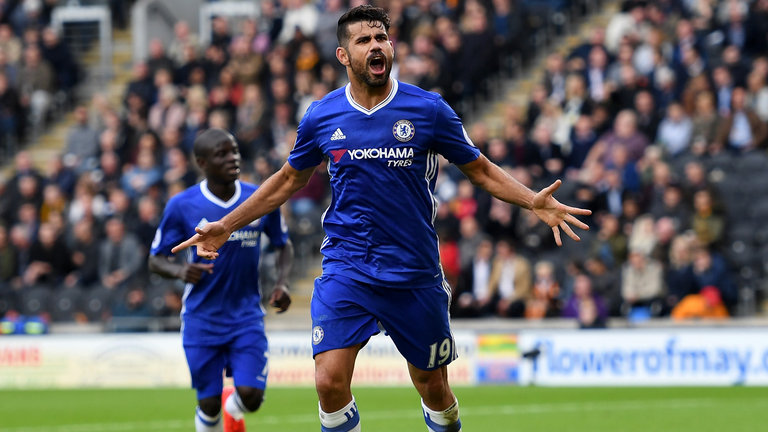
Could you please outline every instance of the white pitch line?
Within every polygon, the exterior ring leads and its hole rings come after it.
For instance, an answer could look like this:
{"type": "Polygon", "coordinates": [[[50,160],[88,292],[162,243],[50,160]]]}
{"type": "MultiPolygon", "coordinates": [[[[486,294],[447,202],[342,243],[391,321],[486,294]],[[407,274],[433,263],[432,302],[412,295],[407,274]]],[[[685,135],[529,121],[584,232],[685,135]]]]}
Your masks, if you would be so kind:
{"type": "MultiPolygon", "coordinates": [[[[673,399],[649,401],[623,401],[617,402],[609,401],[580,403],[576,402],[467,407],[461,407],[461,418],[494,415],[504,415],[508,416],[534,414],[569,412],[631,410],[698,408],[710,406],[722,407],[723,403],[736,403],[741,406],[752,404],[764,406],[765,400],[728,400],[699,398],[701,399],[673,399]]],[[[187,430],[192,423],[191,417],[189,421],[178,420],[111,423],[7,428],[0,428],[0,432],[114,432],[187,430]]],[[[387,420],[393,418],[419,418],[420,414],[418,408],[406,410],[377,411],[361,410],[361,421],[387,420]]],[[[258,424],[272,424],[277,425],[318,423],[318,418],[314,415],[258,416],[258,424]]]]}

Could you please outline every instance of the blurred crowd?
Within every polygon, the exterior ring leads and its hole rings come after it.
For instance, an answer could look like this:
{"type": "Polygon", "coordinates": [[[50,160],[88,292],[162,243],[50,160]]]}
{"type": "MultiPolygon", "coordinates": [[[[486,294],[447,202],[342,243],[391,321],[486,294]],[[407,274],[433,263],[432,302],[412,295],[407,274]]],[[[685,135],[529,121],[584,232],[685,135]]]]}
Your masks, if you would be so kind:
{"type": "MultiPolygon", "coordinates": [[[[555,195],[563,202],[594,210],[581,241],[556,247],[550,228],[524,209],[492,199],[474,188],[453,165],[443,164],[436,193],[441,203],[436,220],[445,275],[454,288],[453,315],[457,317],[575,318],[584,327],[601,327],[612,316],[637,320],[670,315],[675,318],[726,317],[737,313],[748,288],[757,296],[764,269],[759,258],[768,244],[768,232],[760,227],[759,199],[768,197],[765,185],[768,108],[768,1],[626,1],[605,28],[593,28],[588,38],[569,52],[547,54],[542,80],[533,87],[527,106],[508,106],[500,128],[477,120],[466,127],[482,153],[536,190],[561,177],[565,184],[555,195]]],[[[99,94],[73,108],[75,121],[60,154],[41,173],[25,150],[13,151],[15,168],[0,197],[0,313],[42,314],[59,321],[102,321],[117,317],[174,317],[180,310],[180,286],[148,275],[146,254],[167,198],[199,181],[190,148],[198,132],[210,127],[229,129],[241,144],[243,179],[259,183],[283,163],[294,142],[296,127],[308,105],[347,81],[335,57],[337,20],[347,8],[365,1],[319,0],[261,1],[258,19],[213,18],[211,36],[205,46],[185,21],[176,22],[173,40],[150,40],[147,60],[135,64],[121,104],[116,106],[99,94]]],[[[471,101],[485,100],[493,90],[489,81],[508,74],[509,58],[532,58],[538,9],[545,3],[552,12],[579,2],[559,0],[394,0],[380,3],[390,12],[396,59],[393,76],[441,94],[463,116],[471,101]]],[[[46,116],[37,111],[26,71],[36,61],[51,73],[49,94],[66,85],[66,68],[45,56],[46,38],[55,38],[42,13],[23,23],[2,13],[0,29],[0,132],[19,141],[46,116]]],[[[319,221],[329,199],[327,172],[319,166],[311,182],[284,207],[298,255],[315,263],[322,232],[319,221]]]]}
{"type": "Polygon", "coordinates": [[[665,315],[677,319],[718,318],[758,312],[768,257],[768,233],[762,225],[765,217],[768,122],[768,1],[625,1],[605,27],[594,27],[582,43],[565,53],[555,52],[546,57],[542,81],[535,84],[526,107],[509,106],[502,129],[495,132],[479,121],[469,134],[490,159],[507,168],[512,175],[537,190],[560,178],[566,183],[556,195],[561,201],[591,209],[590,232],[582,236],[582,242],[556,249],[551,231],[530,212],[498,201],[476,190],[449,166],[438,191],[445,202],[436,222],[441,232],[444,270],[454,286],[454,316],[551,317],[577,318],[582,327],[604,327],[609,317],[624,317],[634,322],[665,315]]]}

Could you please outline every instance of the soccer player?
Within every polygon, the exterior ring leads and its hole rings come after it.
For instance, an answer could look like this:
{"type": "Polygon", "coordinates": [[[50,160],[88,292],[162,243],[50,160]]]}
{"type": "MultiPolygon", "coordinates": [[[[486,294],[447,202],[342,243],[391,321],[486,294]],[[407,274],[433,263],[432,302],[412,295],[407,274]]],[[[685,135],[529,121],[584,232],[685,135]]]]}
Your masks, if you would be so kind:
{"type": "Polygon", "coordinates": [[[243,415],[257,410],[262,403],[267,377],[267,341],[264,328],[264,310],[261,306],[258,268],[262,233],[266,234],[272,247],[277,248],[277,280],[269,302],[280,312],[286,311],[291,303],[287,283],[293,258],[293,248],[279,210],[272,211],[232,232],[221,246],[220,257],[215,263],[192,253],[184,259],[176,259],[171,250],[172,246],[194,234],[196,228],[223,217],[257,190],[257,186],[238,181],[241,156],[235,139],[222,129],[208,129],[195,140],[193,150],[198,165],[206,176],[202,182],[169,199],[151,247],[148,267],[154,272],[169,278],[178,278],[186,282],[182,313],[182,341],[198,401],[195,422],[197,432],[229,431],[245,431],[243,415]],[[223,394],[223,372],[233,377],[235,392],[229,385],[223,394]],[[222,399],[224,407],[223,423],[221,417],[222,399]]]}
{"type": "Polygon", "coordinates": [[[536,194],[484,157],[469,139],[457,115],[440,96],[390,78],[394,54],[393,45],[388,36],[389,18],[382,9],[366,5],[351,9],[338,20],[336,57],[345,66],[350,83],[311,105],[299,125],[296,143],[286,163],[244,203],[220,220],[196,229],[198,233],[172,250],[177,251],[195,244],[199,255],[213,259],[232,232],[283,204],[292,194],[306,184],[316,166],[327,157],[333,197],[323,219],[326,236],[320,248],[324,256],[322,275],[316,279],[311,305],[313,353],[322,432],[360,431],[360,416],[351,391],[351,380],[358,351],[383,327],[407,362],[412,381],[421,398],[425,422],[429,431],[452,432],[461,431],[458,404],[447,380],[447,366],[457,355],[449,323],[450,292],[439,263],[438,240],[433,224],[437,203],[434,193],[439,154],[456,164],[472,182],[502,200],[528,208],[552,228],[557,244],[561,244],[560,230],[579,241],[570,224],[586,230],[587,226],[574,215],[589,215],[590,211],[562,205],[551,195],[561,185],[559,180],[536,194]]]}

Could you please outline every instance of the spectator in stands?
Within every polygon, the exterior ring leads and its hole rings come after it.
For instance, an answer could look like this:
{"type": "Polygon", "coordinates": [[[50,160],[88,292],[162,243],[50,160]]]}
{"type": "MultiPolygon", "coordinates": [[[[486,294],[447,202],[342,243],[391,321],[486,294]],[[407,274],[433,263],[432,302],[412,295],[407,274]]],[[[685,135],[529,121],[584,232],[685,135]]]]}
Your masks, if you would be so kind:
{"type": "Polygon", "coordinates": [[[495,314],[498,294],[491,291],[490,284],[491,280],[493,252],[494,245],[490,238],[485,237],[479,241],[469,262],[462,268],[452,303],[452,316],[459,317],[480,317],[495,314]]]}
{"type": "Polygon", "coordinates": [[[670,315],[673,320],[700,319],[723,319],[729,317],[729,313],[723,302],[718,288],[713,286],[706,286],[697,293],[687,295],[673,308],[670,315]]]}
{"type": "MultiPolygon", "coordinates": [[[[18,38],[9,24],[4,22],[0,24],[0,52],[3,52],[6,57],[7,64],[11,65],[18,64],[21,60],[23,46],[21,40],[18,38]]],[[[14,82],[15,76],[11,76],[11,81],[14,82]]]]}
{"type": "Polygon", "coordinates": [[[152,311],[147,299],[146,294],[142,286],[138,284],[132,284],[124,292],[119,294],[111,309],[114,324],[116,332],[133,332],[148,331],[147,319],[152,317],[152,311]]]}
{"type": "Polygon", "coordinates": [[[8,230],[5,224],[0,223],[0,298],[4,298],[12,300],[13,294],[13,286],[18,284],[19,269],[18,254],[11,241],[8,230]]]}
{"type": "Polygon", "coordinates": [[[714,251],[711,247],[697,242],[693,246],[693,269],[699,291],[708,286],[713,286],[717,288],[724,303],[729,310],[734,309],[738,296],[738,288],[734,283],[729,273],[727,263],[722,255],[714,251]]]}
{"type": "Polygon", "coordinates": [[[634,0],[622,2],[622,11],[612,16],[605,31],[605,41],[607,50],[613,54],[620,50],[619,46],[626,43],[634,44],[646,39],[649,27],[645,20],[645,6],[643,2],[634,0]]]}
{"type": "Polygon", "coordinates": [[[755,113],[761,121],[768,122],[768,86],[766,83],[766,76],[755,70],[753,70],[747,77],[747,88],[748,92],[747,97],[747,107],[755,112],[755,113]]]}
{"type": "Polygon", "coordinates": [[[200,49],[200,45],[197,35],[190,31],[189,23],[184,20],[178,20],[174,26],[174,37],[168,46],[167,55],[177,67],[187,63],[190,52],[196,57],[200,49]]]}
{"type": "Polygon", "coordinates": [[[626,261],[628,254],[628,240],[626,234],[621,231],[618,216],[611,213],[601,213],[597,219],[599,228],[596,237],[590,246],[590,255],[598,257],[605,263],[608,268],[613,268],[618,269],[626,261]]]}
{"type": "Polygon", "coordinates": [[[547,98],[557,103],[560,103],[564,101],[566,96],[566,75],[564,57],[558,53],[550,53],[546,59],[543,83],[547,91],[547,98]]]}
{"type": "Polygon", "coordinates": [[[560,312],[561,306],[559,302],[560,290],[560,284],[556,276],[554,263],[547,260],[539,260],[534,266],[534,272],[531,297],[526,301],[525,310],[525,317],[528,319],[542,319],[548,317],[553,317],[560,316],[560,312]]]}
{"type": "Polygon", "coordinates": [[[736,152],[745,152],[759,148],[764,148],[766,143],[766,137],[768,137],[768,127],[746,103],[746,93],[744,88],[740,87],[733,88],[730,102],[731,106],[727,114],[722,117],[715,140],[719,144],[731,149],[736,152]]]}
{"type": "Polygon", "coordinates": [[[40,50],[36,45],[26,46],[23,53],[24,59],[23,65],[19,73],[19,87],[21,91],[21,102],[23,106],[28,108],[30,113],[30,121],[32,130],[37,133],[39,128],[43,127],[47,117],[52,101],[52,95],[55,89],[55,77],[54,72],[50,65],[46,60],[42,58],[40,50]]]}
{"type": "Polygon", "coordinates": [[[105,227],[106,239],[102,240],[100,247],[99,262],[99,273],[101,285],[110,289],[116,289],[122,287],[141,270],[145,257],[136,252],[141,250],[141,246],[135,234],[126,231],[124,222],[118,217],[112,217],[106,221],[105,227]]]}
{"type": "Polygon", "coordinates": [[[661,122],[661,118],[652,94],[649,90],[642,90],[636,93],[634,101],[634,110],[637,115],[637,128],[645,137],[650,142],[656,141],[658,129],[661,122]]]}
{"type": "Polygon", "coordinates": [[[18,94],[14,88],[10,86],[8,78],[5,73],[0,71],[0,140],[3,144],[0,147],[0,160],[5,161],[7,157],[11,156],[15,150],[15,143],[19,137],[20,133],[19,121],[23,118],[18,94]]]}
{"type": "Polygon", "coordinates": [[[72,158],[74,166],[80,171],[88,171],[95,168],[99,151],[99,137],[98,132],[90,127],[88,121],[88,111],[87,107],[83,105],[78,105],[74,111],[74,117],[75,123],[70,129],[67,136],[65,151],[65,157],[72,158]]]}
{"type": "Polygon", "coordinates": [[[226,17],[220,16],[216,16],[212,18],[211,24],[212,28],[211,41],[211,45],[222,51],[222,52],[226,51],[232,39],[232,36],[229,22],[226,17]]]}
{"type": "Polygon", "coordinates": [[[675,236],[670,245],[668,257],[664,272],[664,279],[667,290],[664,308],[665,313],[669,312],[685,297],[690,294],[696,293],[699,289],[694,272],[693,263],[693,247],[695,243],[695,238],[688,233],[683,233],[675,236]]]}
{"type": "Polygon", "coordinates": [[[704,91],[695,96],[694,110],[692,117],[692,143],[702,143],[705,147],[711,145],[715,140],[718,127],[719,117],[715,108],[715,102],[712,92],[704,91]]]}
{"type": "Polygon", "coordinates": [[[593,147],[586,159],[585,164],[588,170],[593,165],[597,164],[602,165],[608,165],[612,163],[613,147],[625,147],[627,151],[628,160],[635,162],[639,160],[643,155],[649,141],[637,130],[636,116],[632,110],[623,110],[617,116],[614,122],[613,130],[603,135],[593,147]]]}
{"type": "Polygon", "coordinates": [[[68,100],[72,98],[72,92],[75,86],[80,81],[80,74],[79,67],[72,53],[66,44],[61,41],[58,31],[51,27],[45,27],[42,32],[42,43],[41,48],[43,57],[51,66],[54,72],[56,79],[56,88],[62,92],[68,100]]]}
{"type": "Polygon", "coordinates": [[[605,328],[608,315],[608,311],[604,299],[593,292],[591,278],[585,274],[577,274],[574,278],[572,295],[568,298],[563,308],[562,317],[576,319],[580,328],[605,328]]]}
{"type": "Polygon", "coordinates": [[[166,187],[172,184],[179,182],[184,185],[185,188],[194,185],[197,181],[198,176],[196,171],[190,166],[188,158],[184,152],[179,147],[171,148],[166,151],[166,165],[163,170],[163,182],[166,187]]]}
{"type": "Polygon", "coordinates": [[[310,37],[314,35],[317,27],[318,11],[314,4],[301,0],[286,0],[284,7],[283,25],[281,31],[278,36],[277,41],[284,44],[291,42],[295,37],[297,32],[306,37],[310,37]]]}
{"type": "Polygon", "coordinates": [[[492,296],[498,296],[498,302],[496,308],[496,314],[503,317],[520,318],[525,316],[525,304],[531,297],[532,274],[530,262],[524,257],[517,254],[515,248],[509,240],[501,239],[496,244],[496,251],[489,278],[490,291],[492,296]]]}
{"type": "Polygon", "coordinates": [[[641,249],[630,250],[627,262],[622,267],[622,278],[621,289],[623,304],[622,308],[625,315],[631,320],[642,320],[657,315],[661,312],[661,305],[660,300],[664,294],[663,277],[663,268],[661,263],[649,256],[648,252],[641,249]]]}
{"type": "Polygon", "coordinates": [[[693,201],[693,213],[690,224],[699,242],[708,247],[717,247],[721,245],[725,235],[725,216],[716,205],[712,192],[708,189],[701,189],[694,194],[693,201]]]}
{"type": "Polygon", "coordinates": [[[83,218],[76,222],[71,229],[71,237],[68,242],[68,246],[72,253],[72,262],[75,269],[73,273],[76,279],[76,284],[86,288],[90,288],[99,281],[99,271],[100,249],[97,229],[92,218],[83,218]]]}
{"type": "Polygon", "coordinates": [[[149,111],[148,125],[156,133],[160,133],[167,128],[176,129],[180,129],[184,121],[186,113],[185,107],[178,101],[178,90],[171,84],[167,84],[159,89],[158,99],[157,103],[153,104],[149,111]]]}
{"type": "Polygon", "coordinates": [[[693,123],[685,113],[681,104],[677,103],[671,103],[667,109],[667,114],[660,123],[656,140],[671,158],[676,158],[683,154],[688,150],[691,143],[693,128],[693,123]]]}
{"type": "Polygon", "coordinates": [[[125,105],[129,105],[129,100],[131,95],[136,95],[146,107],[155,102],[155,94],[156,90],[148,67],[145,62],[138,62],[133,64],[132,73],[132,79],[127,85],[124,98],[125,105]]]}
{"type": "Polygon", "coordinates": [[[764,0],[759,0],[751,2],[749,12],[747,16],[746,25],[747,31],[745,45],[746,54],[754,56],[759,55],[764,55],[768,50],[768,21],[768,1],[764,0]]]}
{"type": "Polygon", "coordinates": [[[75,269],[71,259],[71,252],[53,225],[49,223],[41,223],[36,238],[32,243],[29,250],[28,263],[22,276],[24,285],[28,287],[43,285],[53,288],[66,281],[70,286],[75,280],[74,276],[70,273],[75,269]]]}

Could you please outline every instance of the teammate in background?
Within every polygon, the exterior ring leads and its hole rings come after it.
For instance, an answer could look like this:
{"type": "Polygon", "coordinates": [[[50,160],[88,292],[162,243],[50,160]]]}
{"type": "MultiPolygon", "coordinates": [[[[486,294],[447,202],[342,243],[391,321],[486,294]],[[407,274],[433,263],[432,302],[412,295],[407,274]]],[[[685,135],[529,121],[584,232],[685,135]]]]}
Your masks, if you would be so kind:
{"type": "Polygon", "coordinates": [[[197,163],[204,173],[206,179],[169,199],[152,244],[149,260],[149,269],[165,277],[178,278],[186,282],[182,315],[182,341],[198,401],[195,422],[197,432],[218,431],[245,431],[243,415],[257,410],[262,403],[267,379],[267,354],[268,346],[263,319],[265,312],[261,305],[258,268],[262,233],[266,234],[272,247],[278,248],[278,278],[270,299],[270,305],[276,307],[279,313],[287,310],[291,302],[287,282],[293,258],[293,249],[279,210],[274,210],[230,233],[221,245],[221,256],[215,263],[191,253],[182,259],[172,256],[171,247],[194,234],[196,228],[223,217],[257,190],[257,186],[238,181],[241,158],[236,141],[230,134],[220,129],[211,129],[204,132],[195,140],[193,150],[197,163]],[[233,377],[236,392],[229,386],[224,390],[222,376],[225,371],[233,377]],[[222,404],[225,420],[221,421],[222,404]]]}
{"type": "Polygon", "coordinates": [[[500,199],[532,210],[552,228],[557,244],[561,244],[560,230],[579,241],[570,225],[588,229],[575,215],[590,215],[590,211],[561,205],[551,194],[561,185],[559,180],[536,194],[492,163],[472,144],[456,114],[440,96],[390,78],[394,49],[388,36],[389,18],[383,9],[365,5],[350,10],[339,19],[337,58],[345,66],[350,83],[311,105],[299,125],[296,143],[286,163],[243,204],[218,221],[196,228],[197,234],[174,248],[174,252],[195,245],[200,256],[213,259],[225,252],[216,252],[235,230],[277,208],[308,181],[316,166],[327,156],[333,197],[323,219],[326,236],[322,244],[323,274],[316,280],[311,304],[313,353],[322,432],[360,431],[360,415],[350,388],[357,353],[379,329],[379,322],[407,361],[411,379],[421,397],[424,417],[429,431],[452,432],[461,431],[458,403],[448,384],[447,365],[456,358],[456,349],[449,324],[450,287],[445,283],[438,256],[438,240],[433,224],[437,203],[434,193],[439,153],[457,165],[472,182],[500,199]]]}

